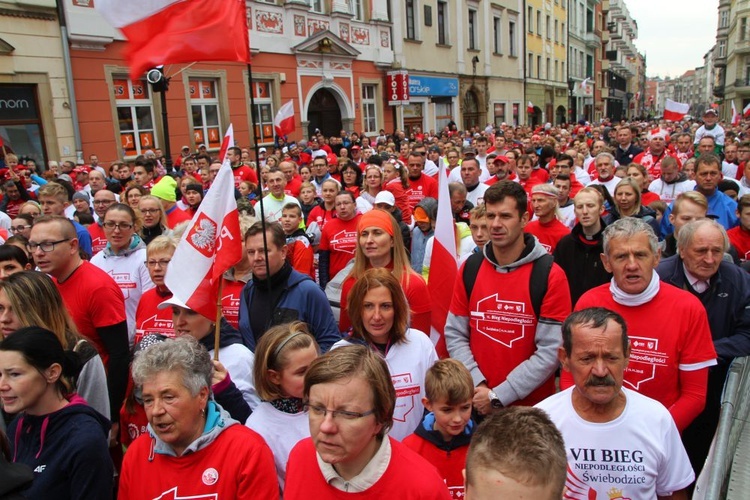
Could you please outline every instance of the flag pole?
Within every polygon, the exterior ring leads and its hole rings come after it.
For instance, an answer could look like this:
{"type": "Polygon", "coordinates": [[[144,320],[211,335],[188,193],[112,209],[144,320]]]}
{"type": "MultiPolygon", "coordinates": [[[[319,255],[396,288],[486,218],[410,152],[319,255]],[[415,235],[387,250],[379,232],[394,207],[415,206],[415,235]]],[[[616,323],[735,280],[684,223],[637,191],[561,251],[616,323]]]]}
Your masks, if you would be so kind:
{"type": "Polygon", "coordinates": [[[222,298],[224,278],[223,274],[220,278],[217,297],[216,308],[216,318],[214,332],[215,339],[214,340],[214,360],[219,362],[220,336],[220,326],[222,315],[222,298]]]}
{"type": "Polygon", "coordinates": [[[255,109],[254,93],[252,73],[252,66],[249,62],[247,65],[250,94],[250,99],[251,109],[250,118],[256,163],[256,172],[259,182],[258,188],[260,193],[258,202],[259,206],[263,237],[264,255],[266,270],[266,280],[270,279],[270,269],[268,255],[267,232],[264,210],[261,169],[259,163],[259,148],[257,132],[254,119],[255,109]]]}

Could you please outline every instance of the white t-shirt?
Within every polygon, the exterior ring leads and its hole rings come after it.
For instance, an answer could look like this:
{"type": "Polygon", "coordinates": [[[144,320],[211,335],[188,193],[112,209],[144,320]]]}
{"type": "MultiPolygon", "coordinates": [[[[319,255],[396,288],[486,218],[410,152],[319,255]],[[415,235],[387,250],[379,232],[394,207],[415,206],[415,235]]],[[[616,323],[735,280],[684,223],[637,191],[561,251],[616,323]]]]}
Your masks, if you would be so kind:
{"type": "Polygon", "coordinates": [[[479,205],[484,204],[484,194],[490,186],[481,182],[470,192],[467,187],[467,200],[471,202],[475,207],[479,205]]]}
{"type": "Polygon", "coordinates": [[[653,181],[649,184],[648,190],[653,193],[658,194],[661,200],[668,204],[673,201],[682,193],[694,190],[696,182],[692,180],[686,180],[669,184],[663,181],[664,180],[660,178],[653,181]]]}
{"type": "MultiPolygon", "coordinates": [[[[260,399],[255,389],[253,378],[254,355],[252,351],[242,344],[237,343],[219,348],[219,359],[226,369],[233,383],[242,394],[243,398],[248,404],[250,409],[254,411],[260,403],[260,399]]],[[[214,348],[208,351],[213,360],[214,355],[214,348]]]]}
{"type": "Polygon", "coordinates": [[[283,490],[285,482],[285,474],[287,461],[292,448],[301,440],[310,436],[308,413],[304,412],[291,414],[280,411],[267,402],[262,402],[255,409],[248,419],[245,425],[262,436],[273,453],[280,488],[283,490]]]}
{"type": "MultiPolygon", "coordinates": [[[[413,433],[422,420],[424,411],[422,399],[425,395],[424,379],[427,371],[438,359],[435,349],[428,335],[418,330],[408,328],[404,341],[390,346],[385,357],[397,395],[393,419],[393,425],[388,434],[396,440],[401,441],[407,436],[413,433]]],[[[353,344],[346,340],[342,340],[333,344],[332,349],[353,344]]]]}
{"type": "Polygon", "coordinates": [[[667,409],[657,401],[625,388],[626,405],[621,415],[614,420],[606,423],[594,423],[586,421],[574,410],[571,399],[575,386],[543,400],[536,406],[546,411],[563,436],[568,462],[565,499],[613,498],[608,493],[621,492],[621,498],[640,499],[654,499],[658,496],[665,496],[685,488],[694,481],[695,476],[675,424],[667,409]]]}
{"type": "Polygon", "coordinates": [[[607,189],[610,195],[614,198],[614,193],[617,185],[622,179],[618,177],[613,175],[612,178],[605,182],[600,181],[599,179],[593,180],[588,185],[604,185],[607,189]]]}

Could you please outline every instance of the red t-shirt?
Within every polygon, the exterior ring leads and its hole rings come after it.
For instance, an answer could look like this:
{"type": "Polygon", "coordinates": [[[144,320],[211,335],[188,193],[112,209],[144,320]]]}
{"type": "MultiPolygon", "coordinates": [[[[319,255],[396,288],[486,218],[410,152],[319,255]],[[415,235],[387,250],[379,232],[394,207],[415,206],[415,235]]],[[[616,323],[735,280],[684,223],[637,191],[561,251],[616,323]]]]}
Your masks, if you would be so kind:
{"type": "Polygon", "coordinates": [[[357,226],[360,216],[362,215],[358,214],[350,220],[346,221],[336,218],[329,221],[322,230],[319,251],[330,251],[329,270],[329,279],[335,277],[337,273],[343,269],[350,260],[354,258],[355,251],[357,244],[357,226]]]}
{"type": "Polygon", "coordinates": [[[250,167],[246,165],[242,165],[232,169],[233,174],[234,178],[235,188],[239,188],[239,184],[243,181],[248,181],[253,183],[257,185],[258,179],[256,172],[250,167]]]}
{"type": "Polygon", "coordinates": [[[240,297],[243,289],[246,283],[242,281],[224,279],[222,294],[222,313],[226,320],[235,328],[239,328],[239,317],[240,297]]]}
{"type": "Polygon", "coordinates": [[[21,207],[28,200],[21,199],[16,200],[8,200],[5,212],[11,219],[16,218],[19,212],[21,207]]]}
{"type": "Polygon", "coordinates": [[[409,192],[403,186],[400,179],[396,178],[385,184],[384,189],[390,192],[394,195],[396,206],[401,210],[402,216],[402,221],[408,224],[411,222],[412,214],[412,207],[409,196],[410,196],[409,192]]]}
{"type": "Polygon", "coordinates": [[[144,335],[158,334],[170,337],[174,337],[173,315],[171,307],[159,310],[158,305],[164,301],[172,297],[172,293],[161,294],[155,287],[143,293],[139,301],[136,312],[136,332],[134,340],[134,344],[138,344],[144,335]]]}
{"type": "Polygon", "coordinates": [[[302,182],[301,175],[295,174],[292,180],[287,183],[284,190],[285,194],[295,197],[295,198],[299,196],[302,182]]]}
{"type": "Polygon", "coordinates": [[[750,232],[744,229],[740,226],[737,226],[727,231],[727,235],[729,236],[730,243],[734,246],[738,253],[741,260],[746,260],[750,259],[750,232]]]}
{"type": "Polygon", "coordinates": [[[570,233],[570,229],[554,217],[549,223],[543,223],[539,220],[530,221],[526,226],[524,230],[528,233],[536,236],[539,241],[548,253],[552,254],[560,240],[565,236],[570,233]]]}
{"type": "MultiPolygon", "coordinates": [[[[414,329],[419,330],[429,335],[431,324],[431,312],[432,308],[429,291],[423,277],[409,269],[409,273],[404,273],[401,280],[401,284],[410,309],[410,327],[414,329]]],[[[340,304],[340,314],[339,329],[343,332],[347,330],[351,327],[351,321],[348,315],[348,295],[357,279],[350,277],[342,284],[340,304]]],[[[392,270],[392,262],[388,268],[392,270]]]]}
{"type": "Polygon", "coordinates": [[[408,180],[410,188],[409,196],[409,200],[412,210],[424,197],[432,197],[436,199],[438,198],[438,182],[433,178],[422,173],[418,179],[414,180],[410,179],[408,180]]]}
{"type": "MultiPolygon", "coordinates": [[[[626,321],[631,345],[630,359],[624,375],[624,386],[660,402],[671,412],[677,421],[682,419],[671,408],[681,397],[679,370],[694,371],[715,365],[716,356],[705,309],[699,300],[688,292],[661,281],[659,293],[650,301],[642,305],[630,307],[615,302],[610,291],[610,284],[601,285],[586,292],[575,306],[575,311],[591,307],[604,307],[622,315],[626,321]]],[[[562,372],[560,384],[562,390],[574,384],[569,372],[562,372]]]]}
{"type": "MultiPolygon", "coordinates": [[[[508,273],[499,273],[485,258],[479,269],[471,297],[467,299],[463,278],[463,266],[459,269],[449,312],[455,315],[469,318],[471,352],[489,387],[495,387],[502,383],[514,369],[533,355],[537,349],[536,338],[538,321],[531,303],[529,282],[533,263],[527,263],[508,273]]],[[[554,263],[548,278],[548,290],[542,302],[540,316],[561,322],[570,314],[571,308],[569,285],[564,271],[554,263]]],[[[514,405],[531,406],[555,393],[555,383],[553,374],[546,380],[540,381],[539,386],[525,398],[515,401],[514,405]]]]}
{"type": "Polygon", "coordinates": [[[309,275],[315,281],[314,254],[312,246],[309,240],[306,236],[300,236],[292,239],[287,239],[287,260],[294,269],[301,273],[309,275]]]}
{"type": "Polygon", "coordinates": [[[96,329],[116,325],[126,320],[125,300],[121,290],[110,275],[87,261],[83,262],[63,284],[55,281],[68,311],[81,334],[94,344],[101,357],[105,367],[108,366],[108,355],[96,329]]]}
{"type": "Polygon", "coordinates": [[[93,223],[88,226],[87,229],[91,237],[92,243],[92,256],[95,255],[106,247],[107,243],[107,240],[101,225],[97,223],[93,223]]]}
{"type": "Polygon", "coordinates": [[[323,206],[315,206],[310,212],[307,221],[308,227],[312,222],[316,222],[320,230],[322,230],[328,222],[335,219],[335,209],[330,210],[326,210],[323,206]]]}
{"type": "Polygon", "coordinates": [[[241,500],[274,499],[279,497],[279,487],[272,453],[263,439],[255,432],[241,424],[235,424],[222,431],[213,442],[198,451],[179,457],[152,452],[152,437],[146,433],[134,441],[125,455],[119,485],[119,497],[126,499],[160,499],[165,500],[188,499],[232,499],[241,500]]]}

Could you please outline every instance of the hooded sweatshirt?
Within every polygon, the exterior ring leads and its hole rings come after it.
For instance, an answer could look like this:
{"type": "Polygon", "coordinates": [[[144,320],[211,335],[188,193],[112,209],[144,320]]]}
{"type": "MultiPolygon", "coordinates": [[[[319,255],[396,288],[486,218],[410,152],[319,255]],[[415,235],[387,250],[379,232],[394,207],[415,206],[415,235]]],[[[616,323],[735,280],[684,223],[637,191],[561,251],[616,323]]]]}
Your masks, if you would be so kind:
{"type": "Polygon", "coordinates": [[[24,493],[27,498],[64,500],[69,499],[99,499],[111,497],[113,484],[113,467],[108,448],[108,439],[110,423],[106,418],[88,406],[77,396],[73,396],[68,405],[56,412],[47,415],[35,416],[22,413],[9,426],[8,435],[12,448],[13,461],[25,464],[34,471],[34,482],[24,493]]]}

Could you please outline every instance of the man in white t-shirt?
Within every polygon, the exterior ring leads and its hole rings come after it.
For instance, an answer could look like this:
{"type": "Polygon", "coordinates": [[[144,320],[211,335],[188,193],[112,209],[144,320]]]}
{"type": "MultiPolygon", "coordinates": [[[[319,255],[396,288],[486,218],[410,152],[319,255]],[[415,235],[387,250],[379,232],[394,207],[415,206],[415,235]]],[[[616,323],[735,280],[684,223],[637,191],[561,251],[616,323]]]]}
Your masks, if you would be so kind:
{"type": "Polygon", "coordinates": [[[615,165],[615,159],[613,155],[607,152],[600,152],[595,159],[596,170],[598,175],[597,179],[593,180],[589,185],[595,185],[600,184],[605,186],[612,197],[614,198],[614,192],[617,185],[622,179],[614,175],[616,166],[615,165]]]}
{"type": "Polygon", "coordinates": [[[685,490],[694,480],[695,476],[675,424],[668,410],[657,401],[622,387],[625,369],[630,357],[630,347],[625,320],[618,314],[605,308],[595,307],[575,312],[568,317],[562,326],[563,344],[559,351],[559,358],[564,369],[572,374],[575,385],[540,402],[537,407],[545,410],[562,434],[565,442],[568,465],[565,498],[576,499],[603,498],[687,498],[685,490]]]}

